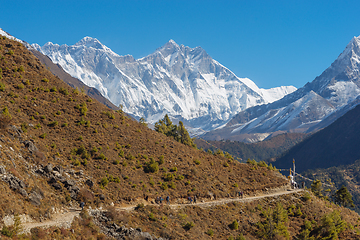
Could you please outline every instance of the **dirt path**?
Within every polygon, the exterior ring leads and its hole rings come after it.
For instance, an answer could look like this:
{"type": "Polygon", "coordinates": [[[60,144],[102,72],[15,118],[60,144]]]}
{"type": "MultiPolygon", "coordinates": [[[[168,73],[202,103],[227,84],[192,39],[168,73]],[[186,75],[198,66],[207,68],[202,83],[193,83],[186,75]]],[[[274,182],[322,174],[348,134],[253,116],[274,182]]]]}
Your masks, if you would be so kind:
{"type": "Polygon", "coordinates": [[[29,233],[32,228],[39,227],[47,228],[48,227],[54,226],[66,228],[70,228],[74,217],[78,217],[81,211],[76,209],[69,209],[68,212],[53,214],[53,215],[52,219],[41,222],[29,222],[21,224],[22,229],[21,233],[29,233]]]}
{"type": "MultiPolygon", "coordinates": [[[[272,193],[264,194],[260,194],[256,196],[246,196],[242,198],[226,198],[215,200],[204,202],[200,202],[189,204],[190,203],[180,204],[169,204],[170,208],[174,209],[181,208],[188,206],[210,207],[224,204],[232,202],[247,202],[252,201],[263,198],[272,197],[289,194],[295,193],[303,191],[303,189],[298,189],[296,190],[280,190],[272,193]]],[[[130,211],[135,210],[133,209],[137,206],[135,205],[131,205],[133,206],[120,207],[116,207],[117,210],[130,211]]],[[[155,206],[161,206],[158,204],[145,204],[146,206],[150,205],[155,206]]],[[[166,202],[164,201],[163,205],[166,205],[166,202]]]]}
{"type": "MultiPolygon", "coordinates": [[[[205,202],[199,202],[191,204],[169,204],[170,208],[175,209],[182,208],[188,206],[210,207],[224,204],[232,202],[247,202],[252,201],[263,198],[272,197],[289,194],[295,193],[303,191],[303,189],[298,189],[296,190],[282,190],[271,193],[265,194],[260,194],[256,196],[252,196],[241,198],[228,198],[216,200],[205,202]]],[[[42,222],[30,222],[21,224],[22,229],[22,233],[28,233],[32,228],[39,227],[48,227],[55,226],[59,227],[70,228],[74,217],[78,217],[80,213],[80,209],[71,209],[67,212],[54,214],[51,220],[47,220],[42,222]]],[[[127,211],[132,211],[137,206],[133,205],[132,206],[120,207],[116,207],[117,210],[122,211],[120,210],[127,211]]],[[[149,205],[160,206],[157,204],[146,204],[149,205]]]]}

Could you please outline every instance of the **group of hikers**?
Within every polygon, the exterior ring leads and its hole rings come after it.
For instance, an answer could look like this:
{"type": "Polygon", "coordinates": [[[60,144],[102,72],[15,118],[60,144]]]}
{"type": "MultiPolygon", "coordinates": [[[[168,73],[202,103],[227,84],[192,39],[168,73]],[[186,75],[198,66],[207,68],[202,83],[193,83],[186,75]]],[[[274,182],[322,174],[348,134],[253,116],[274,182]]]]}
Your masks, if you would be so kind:
{"type": "MultiPolygon", "coordinates": [[[[163,205],[162,204],[162,203],[164,199],[160,196],[161,197],[156,197],[155,202],[157,204],[163,205]]],[[[170,202],[170,197],[168,196],[167,195],[166,200],[167,204],[171,203],[170,202]]]]}
{"type": "Polygon", "coordinates": [[[194,201],[194,205],[195,204],[197,200],[197,196],[195,194],[194,197],[188,196],[188,198],[187,198],[189,202],[189,204],[192,204],[194,201]]]}
{"type": "MultiPolygon", "coordinates": [[[[292,180],[291,183],[292,190],[293,189],[299,189],[300,187],[300,185],[296,182],[292,180]]],[[[305,186],[305,182],[303,181],[301,184],[301,188],[303,188],[304,190],[305,186]]]]}

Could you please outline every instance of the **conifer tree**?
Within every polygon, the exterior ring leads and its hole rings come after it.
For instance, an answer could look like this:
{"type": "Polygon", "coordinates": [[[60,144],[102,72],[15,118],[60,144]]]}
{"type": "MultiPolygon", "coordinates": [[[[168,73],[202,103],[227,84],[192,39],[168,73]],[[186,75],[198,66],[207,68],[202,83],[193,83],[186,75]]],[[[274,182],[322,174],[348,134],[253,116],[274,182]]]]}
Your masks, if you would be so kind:
{"type": "Polygon", "coordinates": [[[189,146],[196,148],[196,145],[193,141],[193,140],[190,136],[183,123],[183,122],[179,121],[179,126],[173,124],[168,115],[166,114],[163,119],[161,119],[157,122],[155,124],[155,131],[162,133],[167,136],[173,138],[177,141],[189,146]]]}
{"type": "Polygon", "coordinates": [[[320,180],[315,180],[311,185],[311,190],[314,194],[315,196],[319,197],[323,197],[322,192],[321,194],[322,188],[322,184],[320,180]]]}
{"type": "Polygon", "coordinates": [[[348,192],[347,188],[343,185],[340,189],[335,192],[334,199],[335,203],[336,203],[342,206],[347,207],[353,207],[355,206],[352,199],[352,195],[348,192]]]}

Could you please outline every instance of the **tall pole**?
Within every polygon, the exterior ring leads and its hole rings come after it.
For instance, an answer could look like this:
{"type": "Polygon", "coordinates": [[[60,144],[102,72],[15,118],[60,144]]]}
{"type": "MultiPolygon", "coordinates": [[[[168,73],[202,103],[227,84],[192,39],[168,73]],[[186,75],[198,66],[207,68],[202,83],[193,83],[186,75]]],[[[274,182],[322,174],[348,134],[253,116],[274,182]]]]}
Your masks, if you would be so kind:
{"type": "Polygon", "coordinates": [[[293,159],[293,178],[295,182],[295,159],[293,159]]]}

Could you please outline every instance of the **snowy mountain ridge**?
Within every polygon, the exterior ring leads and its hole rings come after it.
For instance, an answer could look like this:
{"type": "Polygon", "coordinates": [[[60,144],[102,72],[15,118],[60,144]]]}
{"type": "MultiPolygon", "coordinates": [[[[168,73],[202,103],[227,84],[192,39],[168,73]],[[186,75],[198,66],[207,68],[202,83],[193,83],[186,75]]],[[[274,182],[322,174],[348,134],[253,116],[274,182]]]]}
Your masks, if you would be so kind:
{"type": "Polygon", "coordinates": [[[358,104],[360,95],[360,37],[354,37],[348,44],[345,49],[331,65],[319,76],[312,81],[296,91],[287,95],[281,99],[269,104],[249,108],[237,114],[225,127],[216,130],[207,134],[206,139],[243,139],[242,135],[262,135],[256,140],[261,140],[273,133],[290,132],[307,132],[320,129],[327,126],[358,104]]]}
{"type": "Polygon", "coordinates": [[[131,55],[119,56],[95,38],[86,37],[72,46],[47,43],[41,47],[37,44],[32,44],[33,48],[48,56],[55,63],[60,64],[66,72],[82,81],[87,85],[96,88],[115,105],[123,105],[123,110],[137,117],[143,117],[152,124],[162,117],[167,113],[174,118],[185,121],[188,126],[205,130],[210,130],[224,124],[239,112],[250,107],[275,101],[296,90],[293,86],[280,87],[269,89],[259,89],[254,82],[247,78],[240,78],[228,69],[213,59],[200,47],[192,48],[182,45],[178,45],[175,41],[171,40],[148,56],[135,60],[131,55]]]}

